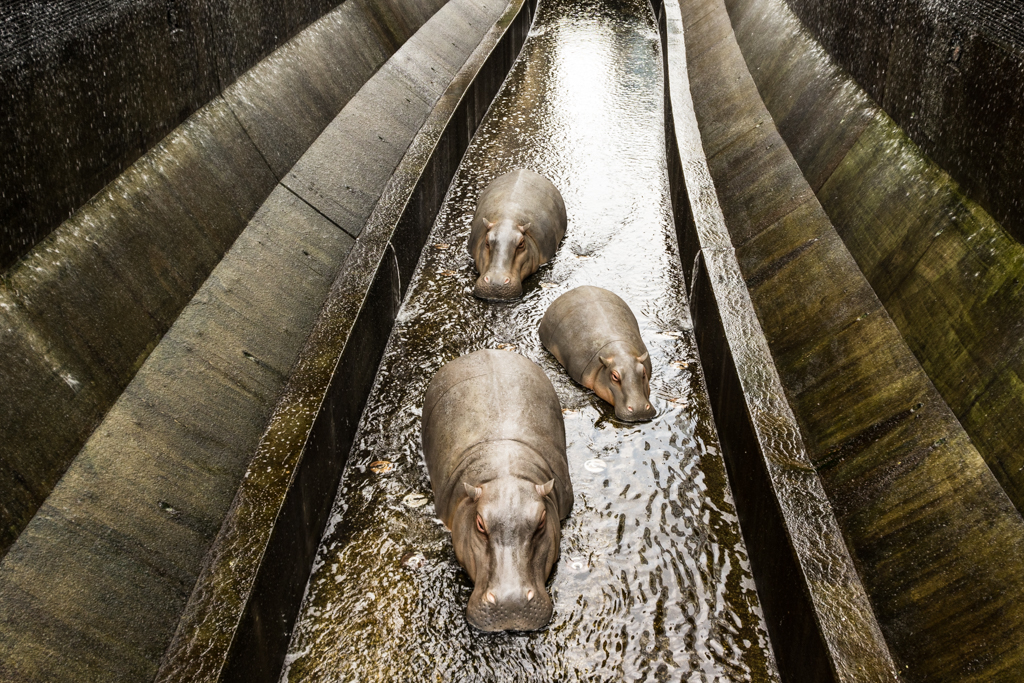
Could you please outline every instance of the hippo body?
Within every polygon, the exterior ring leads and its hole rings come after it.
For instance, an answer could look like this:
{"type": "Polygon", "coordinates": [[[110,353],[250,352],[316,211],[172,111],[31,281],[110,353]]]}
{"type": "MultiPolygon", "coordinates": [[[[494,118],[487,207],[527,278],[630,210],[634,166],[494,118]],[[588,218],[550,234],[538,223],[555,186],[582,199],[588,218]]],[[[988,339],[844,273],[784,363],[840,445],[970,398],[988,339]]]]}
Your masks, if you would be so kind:
{"type": "Polygon", "coordinates": [[[537,271],[540,266],[552,258],[565,233],[567,222],[565,206],[559,190],[545,177],[531,170],[517,169],[496,178],[481,193],[472,223],[468,247],[479,274],[473,294],[487,300],[509,300],[523,296],[522,280],[537,271]]]}
{"type": "Polygon", "coordinates": [[[512,351],[482,350],[452,360],[437,372],[427,387],[422,416],[422,440],[437,514],[451,532],[456,557],[475,583],[467,608],[467,619],[474,627],[487,631],[539,629],[550,620],[553,604],[544,586],[559,552],[561,520],[569,514],[573,499],[566,454],[564,423],[555,390],[540,366],[512,351]]]}
{"type": "Polygon", "coordinates": [[[557,298],[548,308],[541,321],[539,332],[542,343],[557,359],[575,381],[592,390],[601,398],[614,406],[617,418],[627,421],[645,420],[654,417],[655,411],[649,400],[652,367],[648,351],[641,337],[636,319],[627,304],[615,294],[599,287],[585,286],[573,289],[557,298]]]}

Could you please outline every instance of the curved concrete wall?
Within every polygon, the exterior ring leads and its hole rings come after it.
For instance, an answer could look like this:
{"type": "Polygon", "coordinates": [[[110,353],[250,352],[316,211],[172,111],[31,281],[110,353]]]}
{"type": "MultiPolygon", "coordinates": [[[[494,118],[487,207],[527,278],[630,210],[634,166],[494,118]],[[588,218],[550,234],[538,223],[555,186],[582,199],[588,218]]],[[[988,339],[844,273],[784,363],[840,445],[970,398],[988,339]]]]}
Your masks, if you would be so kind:
{"type": "MultiPolygon", "coordinates": [[[[1006,681],[1024,666],[1024,584],[1021,580],[1024,522],[951,410],[931,382],[827,216],[761,98],[754,81],[785,71],[793,46],[775,61],[745,62],[729,15],[722,0],[683,0],[682,7],[691,92],[708,167],[743,278],[813,465],[821,478],[902,678],[915,681],[1006,681]]],[[[795,99],[801,91],[792,85],[778,94],[801,116],[814,120],[813,107],[795,99]]],[[[818,121],[842,134],[847,120],[818,121]]],[[[834,148],[821,146],[807,149],[827,158],[834,148]]],[[[759,40],[772,40],[768,29],[760,27],[759,40]]]]}
{"type": "Polygon", "coordinates": [[[206,104],[40,243],[0,279],[0,392],[6,397],[0,416],[0,556],[17,537],[102,417],[276,185],[346,103],[423,22],[443,4],[442,0],[350,0],[309,27],[206,104]]]}
{"type": "Polygon", "coordinates": [[[886,682],[900,679],[867,595],[844,542],[843,535],[783,387],[744,279],[705,154],[691,92],[684,26],[678,0],[665,0],[660,25],[665,66],[667,160],[682,264],[689,282],[690,308],[705,377],[740,522],[780,674],[785,681],[886,682]]]}
{"type": "Polygon", "coordinates": [[[944,3],[927,0],[845,0],[841,2],[823,2],[819,0],[785,0],[836,61],[867,91],[922,149],[952,175],[966,193],[997,219],[1019,241],[1024,240],[1024,175],[1019,171],[1024,152],[1024,8],[1017,0],[952,0],[944,3]]]}
{"type": "Polygon", "coordinates": [[[253,3],[234,0],[96,0],[85,2],[5,3],[0,31],[0,80],[4,85],[0,135],[0,155],[6,161],[0,169],[0,267],[5,269],[172,130],[254,64],[337,4],[337,0],[262,0],[253,3]]]}
{"type": "MultiPolygon", "coordinates": [[[[379,46],[361,68],[375,70],[301,157],[283,183],[274,185],[242,232],[138,370],[43,505],[0,564],[0,678],[23,681],[77,680],[132,681],[152,678],[263,432],[295,369],[303,367],[302,348],[323,322],[321,306],[343,291],[346,303],[371,298],[371,315],[387,321],[386,311],[397,307],[391,287],[406,271],[388,269],[394,260],[410,271],[409,247],[395,248],[362,230],[384,206],[392,207],[423,167],[457,103],[511,18],[502,0],[453,0],[426,21],[395,54],[379,46]],[[364,279],[374,249],[383,257],[384,288],[364,279]]],[[[264,100],[258,107],[270,131],[318,93],[346,52],[337,45],[351,39],[353,26],[337,19],[360,4],[347,4],[310,29],[316,40],[283,53],[291,78],[254,79],[264,100]]],[[[348,373],[372,379],[377,364],[361,342],[351,343],[348,373]]],[[[182,175],[178,195],[184,201],[201,192],[217,193],[206,174],[182,175]]],[[[255,666],[273,654],[262,641],[242,662],[255,666]]],[[[354,394],[340,399],[355,412],[345,418],[355,427],[362,400],[354,394]]],[[[330,372],[339,360],[326,364],[322,347],[312,352],[316,368],[330,372]]],[[[126,248],[123,268],[144,274],[152,261],[131,262],[126,248]]],[[[326,496],[325,512],[335,487],[322,477],[312,485],[326,496]]],[[[270,150],[276,138],[244,137],[253,148],[270,150]]],[[[321,401],[308,402],[308,384],[300,387],[304,407],[315,416],[321,401]]],[[[469,112],[482,114],[489,99],[468,97],[469,112]]],[[[316,522],[303,514],[299,528],[317,538],[316,522]]],[[[140,182],[141,205],[152,201],[153,188],[140,182]]],[[[298,418],[290,405],[284,423],[294,428],[298,418]]],[[[336,339],[337,319],[328,318],[328,337],[336,339]]],[[[465,124],[451,126],[454,135],[468,139],[465,124]]],[[[88,286],[90,272],[77,272],[79,286],[88,286]]],[[[104,321],[116,330],[117,306],[104,321]]],[[[270,490],[261,484],[256,494],[265,500],[270,490]]],[[[363,33],[360,41],[375,42],[374,33],[363,33]]],[[[333,458],[329,464],[339,470],[344,458],[333,458]]],[[[307,500],[300,498],[300,510],[308,514],[307,500]]],[[[234,197],[227,193],[222,202],[231,207],[234,197]]],[[[246,119],[231,110],[230,120],[246,119]]],[[[247,549],[258,542],[249,535],[247,549]]]]}
{"type": "MultiPolygon", "coordinates": [[[[731,0],[728,4],[739,43],[764,102],[835,227],[912,350],[1019,510],[1024,510],[1024,422],[1016,418],[1024,412],[1024,247],[975,202],[894,123],[823,51],[780,0],[731,0]]],[[[1015,165],[1024,162],[1022,149],[1015,165]]]]}

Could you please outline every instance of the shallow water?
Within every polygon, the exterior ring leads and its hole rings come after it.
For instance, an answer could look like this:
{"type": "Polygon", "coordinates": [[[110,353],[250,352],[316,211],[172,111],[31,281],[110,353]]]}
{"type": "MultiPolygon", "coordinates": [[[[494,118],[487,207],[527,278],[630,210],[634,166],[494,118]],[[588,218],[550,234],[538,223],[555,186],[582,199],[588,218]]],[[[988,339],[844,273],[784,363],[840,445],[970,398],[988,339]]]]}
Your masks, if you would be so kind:
{"type": "Polygon", "coordinates": [[[381,363],[318,555],[289,650],[282,681],[647,681],[756,681],[777,680],[700,373],[669,204],[664,150],[660,48],[654,22],[643,0],[544,0],[521,56],[469,148],[434,227],[381,363]],[[427,382],[445,362],[480,348],[505,348],[538,362],[553,382],[563,407],[575,502],[562,526],[561,554],[549,584],[555,611],[548,628],[525,634],[485,634],[468,627],[463,613],[473,586],[454,558],[449,535],[436,518],[420,441],[420,409],[427,382]],[[631,425],[615,421],[612,408],[571,380],[541,344],[536,330],[546,307],[560,294],[584,283],[606,287],[623,297],[635,313],[653,361],[652,399],[660,414],[652,422],[631,425]],[[528,167],[549,177],[562,192],[568,215],[567,235],[553,260],[525,282],[525,298],[510,304],[485,303],[470,295],[476,272],[465,247],[477,195],[493,177],[518,167],[528,167]]]}

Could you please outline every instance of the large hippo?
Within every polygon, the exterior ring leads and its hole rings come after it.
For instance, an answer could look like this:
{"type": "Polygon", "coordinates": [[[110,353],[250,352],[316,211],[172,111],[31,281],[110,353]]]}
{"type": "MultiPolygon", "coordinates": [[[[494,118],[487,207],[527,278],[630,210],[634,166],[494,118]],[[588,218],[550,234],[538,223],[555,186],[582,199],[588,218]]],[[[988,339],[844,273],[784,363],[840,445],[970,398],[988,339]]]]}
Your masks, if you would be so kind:
{"type": "Polygon", "coordinates": [[[545,177],[531,170],[517,169],[494,179],[481,193],[472,223],[468,248],[480,274],[473,293],[480,298],[492,300],[510,300],[522,296],[522,280],[535,272],[553,256],[564,235],[567,222],[565,206],[559,190],[545,177]]]}
{"type": "Polygon", "coordinates": [[[593,391],[601,398],[614,406],[617,419],[627,421],[638,421],[652,418],[656,413],[649,400],[652,367],[648,351],[641,337],[636,319],[629,307],[622,299],[610,291],[595,286],[581,286],[561,295],[549,306],[542,319],[539,332],[542,343],[566,369],[574,380],[593,391]]]}
{"type": "Polygon", "coordinates": [[[451,532],[456,557],[475,583],[467,608],[468,623],[484,631],[531,630],[543,627],[550,619],[553,603],[544,586],[559,552],[561,520],[569,513],[573,499],[566,454],[564,425],[560,405],[551,382],[537,364],[511,351],[481,350],[449,362],[435,374],[427,388],[422,417],[422,438],[437,514],[451,532]]]}

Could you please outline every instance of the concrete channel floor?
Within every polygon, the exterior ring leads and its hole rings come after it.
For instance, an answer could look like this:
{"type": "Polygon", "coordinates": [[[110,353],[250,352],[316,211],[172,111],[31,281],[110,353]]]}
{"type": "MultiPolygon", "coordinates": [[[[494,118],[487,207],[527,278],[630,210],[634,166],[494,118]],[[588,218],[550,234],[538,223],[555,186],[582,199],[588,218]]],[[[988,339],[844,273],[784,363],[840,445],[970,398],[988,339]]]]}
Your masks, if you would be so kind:
{"type": "Polygon", "coordinates": [[[694,344],[667,190],[659,39],[646,1],[567,3],[545,0],[520,57],[463,160],[412,281],[362,419],[294,633],[282,680],[378,679],[383,680],[654,680],[662,677],[767,681],[778,680],[729,489],[694,344]],[[563,525],[562,552],[551,585],[556,611],[550,627],[530,634],[484,634],[468,628],[463,615],[471,584],[454,559],[448,535],[436,520],[420,445],[420,407],[427,381],[445,361],[480,348],[500,348],[538,361],[556,386],[566,422],[570,468],[576,495],[575,508],[563,525]],[[652,397],[660,413],[653,422],[632,425],[614,421],[611,408],[572,381],[540,344],[536,328],[547,305],[562,292],[585,283],[616,290],[632,306],[653,359],[652,397]],[[485,303],[469,294],[475,273],[465,247],[477,194],[494,177],[515,167],[531,167],[552,179],[565,198],[569,219],[568,233],[554,260],[526,282],[525,298],[510,304],[485,303]]]}

